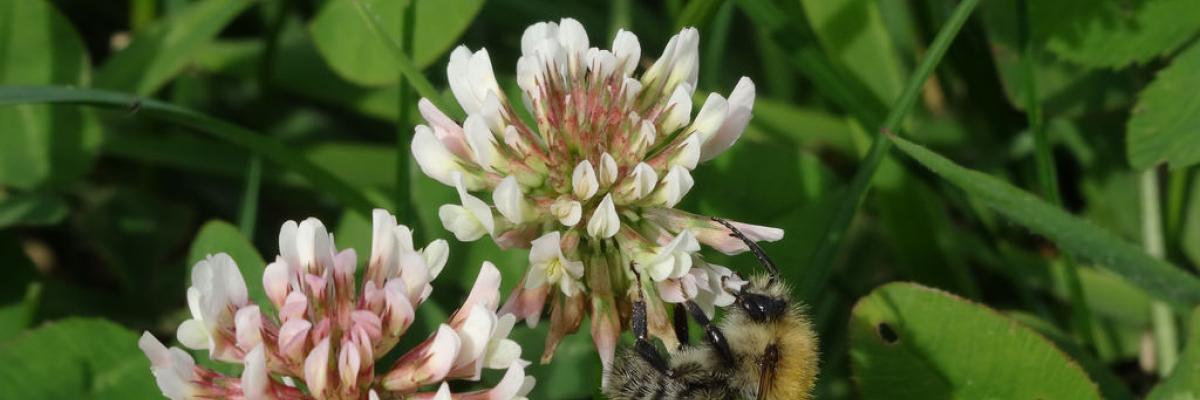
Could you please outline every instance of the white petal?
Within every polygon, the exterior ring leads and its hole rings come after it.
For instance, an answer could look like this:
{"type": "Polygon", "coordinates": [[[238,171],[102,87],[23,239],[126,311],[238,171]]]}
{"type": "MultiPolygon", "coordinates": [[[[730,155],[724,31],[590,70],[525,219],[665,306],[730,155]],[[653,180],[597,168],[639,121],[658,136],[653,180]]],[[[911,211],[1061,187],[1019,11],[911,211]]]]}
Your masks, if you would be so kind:
{"type": "Polygon", "coordinates": [[[584,160],[575,167],[572,177],[573,192],[577,199],[582,200],[586,200],[592,197],[599,189],[599,183],[594,169],[590,161],[584,160]]]}
{"type": "Polygon", "coordinates": [[[553,22],[538,22],[528,27],[524,32],[521,39],[522,55],[529,55],[534,54],[536,47],[545,41],[553,39],[557,42],[558,32],[558,25],[553,22]]]}
{"type": "Polygon", "coordinates": [[[560,232],[556,231],[550,231],[531,242],[531,248],[529,256],[529,262],[533,265],[544,264],[552,260],[556,260],[562,255],[560,237],[560,232]]]}
{"type": "Polygon", "coordinates": [[[571,227],[575,225],[581,220],[582,212],[582,206],[578,201],[570,200],[564,200],[560,199],[551,205],[550,211],[564,226],[571,227]]]}
{"type": "Polygon", "coordinates": [[[682,199],[693,186],[694,181],[687,169],[681,166],[676,166],[671,168],[663,179],[655,192],[655,202],[666,207],[672,207],[679,203],[682,199]]]}
{"type": "Polygon", "coordinates": [[[265,351],[263,345],[259,344],[245,356],[244,361],[245,367],[241,376],[240,382],[243,395],[246,400],[258,400],[267,399],[266,392],[270,379],[267,371],[266,364],[265,351]]]}
{"type": "Polygon", "coordinates": [[[531,264],[526,275],[524,286],[527,289],[535,289],[545,285],[547,281],[546,270],[546,264],[531,264]]]}
{"type": "Polygon", "coordinates": [[[323,398],[320,393],[324,392],[328,382],[328,368],[330,353],[330,338],[326,337],[317,344],[305,359],[304,368],[305,381],[308,386],[310,393],[314,394],[319,398],[323,398]]]}
{"type": "MultiPolygon", "coordinates": [[[[589,47],[589,41],[586,32],[581,24],[576,20],[569,18],[565,18],[560,21],[558,33],[559,42],[572,63],[577,63],[581,61],[585,53],[589,47]]],[[[572,66],[573,70],[579,68],[578,66],[572,66]]]]}
{"type": "MultiPolygon", "coordinates": [[[[419,124],[415,129],[411,145],[414,158],[424,174],[448,186],[454,186],[452,175],[456,172],[461,174],[465,173],[457,158],[435,137],[429,127],[419,124]]],[[[469,190],[477,190],[483,186],[483,182],[473,175],[466,174],[464,179],[469,190]]]]}
{"type": "MultiPolygon", "coordinates": [[[[485,357],[485,367],[491,369],[499,369],[519,360],[522,353],[521,346],[514,341],[509,339],[498,340],[496,345],[492,346],[485,357]]],[[[512,316],[510,314],[505,316],[512,316]]]]}
{"type": "Polygon", "coordinates": [[[491,171],[495,170],[494,166],[500,156],[496,146],[495,138],[483,117],[476,115],[469,115],[464,123],[464,128],[466,135],[468,144],[471,149],[476,163],[485,169],[491,171]]]}
{"type": "Polygon", "coordinates": [[[619,172],[617,164],[615,160],[609,153],[606,152],[601,155],[599,174],[599,180],[601,184],[607,186],[613,184],[617,179],[619,175],[619,172]]]}
{"type": "Polygon", "coordinates": [[[617,61],[617,70],[626,76],[630,76],[636,68],[641,55],[641,47],[636,35],[621,28],[615,36],[612,46],[612,52],[615,56],[617,61]]]}
{"type": "Polygon", "coordinates": [[[679,166],[691,170],[695,168],[699,161],[701,149],[701,141],[700,136],[693,134],[684,139],[676,151],[676,153],[671,156],[670,163],[671,166],[679,166]]]}
{"type": "Polygon", "coordinates": [[[298,224],[294,221],[290,220],[281,225],[278,243],[279,247],[279,253],[288,264],[295,266],[299,266],[299,260],[296,248],[296,235],[298,228],[298,224]]]}
{"type": "Polygon", "coordinates": [[[262,316],[258,305],[249,305],[238,310],[235,316],[235,329],[237,346],[242,349],[252,349],[261,344],[262,340],[261,328],[262,326],[262,316]]]}
{"type": "Polygon", "coordinates": [[[463,181],[461,175],[455,174],[455,181],[457,190],[463,207],[469,211],[490,234],[494,231],[494,219],[489,206],[481,200],[468,193],[463,181]]]}
{"type": "Polygon", "coordinates": [[[492,331],[496,322],[496,315],[479,304],[475,304],[471,309],[467,310],[468,314],[466,318],[456,330],[457,334],[461,341],[460,348],[454,363],[457,368],[474,362],[484,355],[492,331]]]}
{"type": "Polygon", "coordinates": [[[701,153],[701,161],[706,161],[715,157],[733,145],[742,134],[750,119],[755,97],[755,86],[749,78],[742,77],[729,97],[728,113],[724,121],[715,134],[704,142],[701,153]]]}
{"type": "Polygon", "coordinates": [[[620,221],[613,202],[611,194],[607,194],[594,211],[588,222],[587,229],[589,235],[598,238],[610,238],[616,235],[620,227],[620,221]]]}
{"type": "Polygon", "coordinates": [[[180,343],[189,348],[194,350],[209,349],[211,346],[209,333],[203,323],[194,319],[188,319],[178,326],[176,335],[180,343]]]}
{"type": "Polygon", "coordinates": [[[711,93],[706,100],[696,117],[691,126],[691,130],[694,131],[693,135],[698,135],[702,143],[706,142],[714,136],[725,120],[729,106],[724,98],[716,93],[711,93]]]}
{"type": "Polygon", "coordinates": [[[622,201],[627,202],[631,202],[642,198],[650,194],[654,189],[658,180],[658,176],[652,167],[645,163],[638,163],[626,180],[622,182],[620,186],[616,190],[622,201]]]}
{"type": "Polygon", "coordinates": [[[609,51],[596,48],[589,48],[586,53],[586,68],[600,79],[605,79],[612,74],[616,66],[617,61],[614,55],[609,51]]]}
{"type": "Polygon", "coordinates": [[[463,109],[469,114],[477,112],[479,108],[479,100],[475,98],[474,94],[471,87],[472,85],[469,75],[469,64],[473,53],[465,46],[459,46],[452,51],[447,67],[447,80],[452,91],[455,97],[463,109]]]}
{"type": "Polygon", "coordinates": [[[343,388],[352,387],[357,383],[357,378],[362,362],[361,355],[358,349],[353,346],[344,346],[339,350],[337,370],[343,388]]]}
{"type": "Polygon", "coordinates": [[[452,394],[449,387],[447,383],[443,382],[439,387],[438,391],[434,395],[430,400],[452,400],[452,394]]]}
{"type": "Polygon", "coordinates": [[[699,55],[698,44],[699,46],[699,36],[698,31],[694,28],[689,27],[683,29],[678,35],[680,39],[675,50],[674,60],[667,82],[668,87],[676,83],[689,85],[689,96],[691,93],[691,89],[695,87],[698,79],[699,55]]]}
{"type": "Polygon", "coordinates": [[[515,177],[511,175],[500,181],[493,193],[493,201],[497,209],[506,219],[514,224],[520,224],[524,222],[525,199],[520,186],[515,177]]]}
{"type": "Polygon", "coordinates": [[[673,132],[687,125],[690,120],[690,116],[692,105],[690,87],[682,84],[677,86],[668,101],[667,106],[666,114],[660,117],[662,122],[660,124],[662,132],[673,132]]]}
{"type": "Polygon", "coordinates": [[[281,307],[288,293],[290,282],[288,266],[281,258],[277,258],[275,262],[270,263],[263,271],[263,286],[267,295],[276,307],[281,307]]]}
{"type": "Polygon", "coordinates": [[[430,279],[436,278],[440,273],[448,261],[448,253],[449,251],[448,244],[444,239],[439,239],[432,242],[422,251],[429,273],[430,279]]]}

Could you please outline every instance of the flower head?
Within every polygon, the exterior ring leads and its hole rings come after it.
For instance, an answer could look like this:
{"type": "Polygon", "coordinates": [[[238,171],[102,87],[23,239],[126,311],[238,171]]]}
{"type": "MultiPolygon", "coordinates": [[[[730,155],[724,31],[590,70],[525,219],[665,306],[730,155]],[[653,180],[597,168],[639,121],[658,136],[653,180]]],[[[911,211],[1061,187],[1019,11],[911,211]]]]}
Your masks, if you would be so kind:
{"type": "Polygon", "coordinates": [[[177,348],[167,348],[147,332],[138,343],[152,363],[152,371],[164,395],[172,399],[215,398],[252,399],[374,399],[382,393],[404,397],[522,399],[534,382],[525,376],[520,347],[508,337],[516,318],[512,315],[498,315],[500,274],[495,266],[485,261],[475,285],[462,306],[426,340],[405,352],[386,372],[377,375],[375,363],[392,350],[414,322],[415,312],[432,292],[432,283],[447,261],[448,245],[440,239],[419,250],[413,247],[411,231],[383,209],[374,211],[373,248],[360,284],[356,285],[356,255],[353,249],[337,251],[332,236],[319,220],[289,221],[282,226],[279,237],[280,254],[264,270],[262,283],[271,304],[252,304],[237,264],[225,253],[210,256],[193,266],[192,285],[187,291],[192,317],[179,326],[178,339],[185,347],[208,350],[212,359],[245,365],[241,377],[230,377],[196,365],[189,354],[177,348]],[[444,382],[455,379],[480,380],[483,368],[508,370],[499,384],[487,391],[451,394],[444,382]],[[274,307],[275,316],[264,313],[262,307],[274,307]],[[305,391],[294,386],[295,379],[304,383],[305,391]]]}
{"type": "MultiPolygon", "coordinates": [[[[604,361],[609,361],[634,280],[640,276],[659,310],[651,310],[653,333],[669,341],[674,339],[661,302],[697,301],[707,309],[728,303],[728,280],[729,270],[709,264],[696,254],[702,242],[728,254],[745,251],[745,245],[729,237],[729,231],[707,218],[673,209],[695,185],[691,173],[698,163],[714,158],[735,143],[750,119],[756,89],[750,79],[742,78],[728,98],[711,93],[693,115],[693,99],[698,73],[699,32],[688,27],[671,38],[659,58],[639,76],[634,76],[643,51],[635,34],[621,30],[608,50],[592,47],[581,23],[571,19],[533,24],[524,31],[516,72],[522,102],[535,121],[531,125],[518,118],[512,102],[498,86],[487,50],[454,49],[446,73],[453,94],[467,115],[460,125],[424,99],[419,106],[428,125],[416,126],[412,146],[414,157],[426,175],[457,189],[461,203],[442,206],[439,212],[443,225],[461,240],[472,241],[489,235],[500,247],[532,248],[527,274],[503,309],[533,325],[549,301],[552,325],[548,353],[563,334],[576,330],[584,313],[592,315],[594,337],[604,361]],[[480,199],[491,197],[492,206],[480,199]]],[[[779,240],[784,233],[778,229],[741,224],[755,240],[779,240]]]]}

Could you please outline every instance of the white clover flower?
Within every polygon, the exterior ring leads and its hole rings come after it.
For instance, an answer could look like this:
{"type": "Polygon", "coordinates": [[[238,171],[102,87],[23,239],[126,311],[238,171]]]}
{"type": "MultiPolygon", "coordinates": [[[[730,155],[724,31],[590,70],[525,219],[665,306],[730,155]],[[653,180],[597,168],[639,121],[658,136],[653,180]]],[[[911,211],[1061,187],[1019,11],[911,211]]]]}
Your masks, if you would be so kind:
{"type": "Polygon", "coordinates": [[[383,209],[374,211],[372,250],[360,287],[355,284],[356,254],[352,249],[337,251],[331,234],[319,220],[287,221],[280,230],[280,254],[263,272],[263,287],[278,317],[263,314],[261,305],[250,303],[241,273],[232,258],[223,253],[207,257],[194,266],[187,300],[193,316],[178,327],[179,341],[189,348],[209,350],[212,359],[245,365],[241,377],[230,377],[200,366],[183,350],[166,347],[147,332],[138,343],[151,362],[151,370],[164,396],[175,400],[204,398],[267,399],[379,399],[381,394],[399,398],[523,399],[534,381],[525,375],[520,346],[508,338],[517,317],[498,314],[500,271],[485,261],[475,285],[460,309],[428,339],[405,352],[391,367],[377,376],[375,363],[392,350],[414,321],[415,311],[432,291],[431,281],[437,277],[448,259],[448,244],[440,239],[419,250],[413,247],[411,231],[383,209]],[[483,369],[507,369],[499,384],[481,392],[450,393],[445,381],[457,379],[479,381],[483,369]],[[443,391],[419,392],[423,388],[441,384],[443,391]],[[295,382],[304,382],[303,391],[295,382]]]}
{"type": "MultiPolygon", "coordinates": [[[[692,104],[699,70],[699,33],[688,27],[671,38],[661,56],[639,77],[634,75],[643,51],[635,34],[619,30],[609,50],[593,47],[581,23],[570,19],[534,24],[524,31],[516,72],[523,104],[536,122],[530,125],[517,118],[513,103],[498,86],[487,50],[458,47],[451,56],[446,72],[451,91],[467,115],[460,125],[424,99],[418,105],[428,125],[417,125],[412,143],[413,156],[426,175],[458,190],[461,204],[446,204],[438,211],[444,226],[460,240],[472,241],[489,235],[501,248],[532,248],[527,274],[503,309],[530,324],[536,323],[548,296],[553,296],[552,325],[547,348],[551,353],[559,337],[576,329],[584,313],[592,314],[594,338],[606,363],[611,360],[622,308],[629,306],[628,291],[640,275],[655,298],[650,307],[667,302],[696,301],[707,309],[728,304],[729,294],[709,265],[697,255],[701,242],[727,253],[745,251],[745,245],[728,237],[729,231],[709,219],[673,209],[695,185],[691,172],[699,163],[716,157],[735,143],[750,120],[755,94],[754,83],[742,77],[728,98],[710,93],[697,112],[692,104]],[[631,272],[630,264],[637,264],[638,275],[631,272]],[[489,193],[494,205],[482,202],[489,193]]],[[[754,240],[779,240],[784,232],[779,229],[740,224],[754,240]]],[[[653,320],[652,334],[670,337],[670,320],[653,320]]],[[[651,317],[666,314],[652,309],[651,317]]]]}

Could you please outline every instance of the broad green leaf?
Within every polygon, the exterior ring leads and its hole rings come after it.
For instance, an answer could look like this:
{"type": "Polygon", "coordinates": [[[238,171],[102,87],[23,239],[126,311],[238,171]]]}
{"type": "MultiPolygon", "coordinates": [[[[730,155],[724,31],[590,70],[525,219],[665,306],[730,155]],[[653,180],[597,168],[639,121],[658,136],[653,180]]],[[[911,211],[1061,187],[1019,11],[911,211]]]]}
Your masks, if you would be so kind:
{"type": "Polygon", "coordinates": [[[137,346],[138,335],[109,321],[96,319],[68,319],[48,324],[0,346],[0,384],[5,398],[22,399],[147,399],[162,397],[149,370],[148,361],[137,346]]]}
{"type": "MultiPolygon", "coordinates": [[[[1129,162],[1136,169],[1143,170],[1165,161],[1173,170],[1200,163],[1200,44],[1194,44],[1174,58],[1170,66],[1160,71],[1154,80],[1140,93],[1138,102],[1129,120],[1126,139],[1129,162]]],[[[1192,8],[1199,9],[1196,5],[1192,3],[1192,8]]]]}
{"type": "Polygon", "coordinates": [[[191,4],[172,15],[159,21],[135,35],[128,46],[110,58],[96,75],[96,87],[135,93],[141,95],[149,95],[157,91],[192,62],[197,51],[205,46],[223,30],[232,20],[255,2],[244,0],[205,0],[191,4]]]}
{"type": "Polygon", "coordinates": [[[11,194],[5,197],[0,195],[0,228],[17,225],[22,226],[30,226],[51,225],[59,223],[68,214],[68,208],[66,203],[62,198],[52,194],[43,192],[31,192],[25,193],[11,194]]]}
{"type": "Polygon", "coordinates": [[[855,305],[850,321],[851,361],[861,395],[867,399],[1100,399],[1098,388],[1081,368],[1046,339],[1018,323],[992,310],[941,291],[907,283],[891,283],[876,289],[855,305]]]}
{"type": "Polygon", "coordinates": [[[412,59],[419,69],[427,67],[444,54],[457,40],[483,6],[483,0],[329,0],[312,21],[310,27],[313,39],[326,62],[341,76],[348,80],[362,85],[375,86],[397,82],[400,75],[399,67],[392,54],[393,49],[368,28],[352,1],[358,1],[378,16],[386,34],[399,42],[402,23],[400,17],[403,11],[414,1],[416,11],[412,55],[412,59]]]}
{"type": "Polygon", "coordinates": [[[1071,357],[1089,376],[1097,385],[1105,400],[1121,400],[1134,398],[1128,387],[1103,363],[1095,358],[1086,350],[1077,345],[1074,338],[1060,330],[1051,323],[1029,314],[1021,313],[1009,313],[1008,317],[1019,321],[1051,341],[1061,350],[1071,357]]]}
{"type": "MultiPolygon", "coordinates": [[[[1039,102],[1046,116],[1077,115],[1087,112],[1117,110],[1133,102],[1140,77],[1131,71],[1096,70],[1067,61],[1044,49],[1035,50],[1033,71],[1036,79],[1039,102]]],[[[980,13],[1000,80],[1009,103],[1019,110],[1024,110],[1028,101],[1028,69],[1024,63],[1021,45],[1019,41],[1017,7],[1014,2],[984,2],[980,7],[980,13]]]]}
{"type": "Polygon", "coordinates": [[[1122,67],[1132,63],[1143,63],[1171,51],[1190,38],[1200,29],[1200,9],[1193,0],[1058,0],[1054,1],[1029,1],[1034,38],[1051,51],[1069,61],[1092,67],[1122,67]]]}
{"type": "Polygon", "coordinates": [[[903,83],[902,69],[876,1],[870,0],[803,0],[800,1],[821,45],[830,56],[844,63],[850,71],[868,86],[877,98],[889,102],[899,96],[903,83]]]}
{"type": "Polygon", "coordinates": [[[1188,324],[1188,340],[1185,348],[1179,360],[1171,374],[1162,382],[1152,390],[1146,398],[1150,400],[1189,400],[1200,399],[1200,308],[1196,308],[1191,314],[1188,324]]]}
{"type": "MultiPolygon", "coordinates": [[[[264,305],[271,304],[265,293],[262,283],[262,277],[265,266],[265,261],[250,241],[243,236],[236,226],[220,220],[212,220],[203,225],[191,245],[187,259],[189,275],[195,263],[204,259],[211,254],[226,253],[230,255],[236,263],[245,281],[250,299],[257,304],[264,305]]],[[[265,313],[269,307],[263,307],[265,313]]]]}
{"type": "MultiPolygon", "coordinates": [[[[0,184],[26,189],[49,185],[63,185],[76,179],[88,170],[101,137],[100,126],[93,113],[69,106],[22,105],[13,107],[0,107],[0,184]]],[[[68,21],[45,0],[2,0],[0,4],[0,61],[0,86],[40,84],[86,85],[90,74],[88,57],[82,42],[68,21]]]]}
{"type": "Polygon", "coordinates": [[[1156,298],[1178,306],[1189,307],[1200,303],[1200,280],[1170,264],[1149,256],[1140,248],[1087,221],[1072,215],[1047,203],[1038,197],[985,174],[965,168],[921,146],[893,136],[892,141],[904,152],[949,182],[984,201],[990,208],[1037,233],[1057,243],[1060,248],[1084,259],[1089,260],[1140,287],[1156,298]]]}
{"type": "Polygon", "coordinates": [[[42,287],[40,283],[34,282],[28,285],[24,293],[24,297],[18,303],[0,305],[0,344],[15,336],[30,326],[34,319],[41,299],[42,287]]]}

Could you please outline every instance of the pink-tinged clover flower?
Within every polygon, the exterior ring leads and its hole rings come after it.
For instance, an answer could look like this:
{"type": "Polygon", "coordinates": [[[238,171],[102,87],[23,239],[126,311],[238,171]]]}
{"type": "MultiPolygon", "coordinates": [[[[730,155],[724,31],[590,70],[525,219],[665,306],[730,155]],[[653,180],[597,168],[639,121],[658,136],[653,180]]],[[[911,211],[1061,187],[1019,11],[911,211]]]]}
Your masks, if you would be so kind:
{"type": "Polygon", "coordinates": [[[234,260],[224,253],[207,257],[192,268],[192,285],[187,292],[191,318],[180,325],[176,336],[185,347],[207,351],[213,360],[243,364],[241,377],[227,376],[198,365],[188,353],[178,348],[168,348],[147,332],[138,343],[151,362],[151,370],[164,396],[173,399],[363,399],[398,398],[481,399],[499,400],[524,399],[535,380],[525,375],[520,347],[508,337],[516,319],[511,314],[498,315],[500,272],[489,262],[485,262],[464,304],[426,340],[404,352],[390,368],[376,369],[376,362],[391,351],[413,323],[416,310],[431,295],[433,282],[449,258],[447,242],[438,239],[420,250],[413,247],[411,231],[384,210],[375,210],[372,249],[360,286],[356,284],[357,257],[353,249],[336,250],[332,236],[319,220],[289,221],[282,226],[279,237],[280,254],[264,270],[262,283],[271,304],[254,304],[249,300],[246,285],[234,260]],[[507,370],[502,380],[489,390],[451,394],[447,380],[480,380],[484,369],[507,370]],[[274,307],[276,316],[265,314],[262,307],[274,307]]]}
{"type": "MultiPolygon", "coordinates": [[[[570,18],[531,25],[524,33],[516,71],[523,104],[533,118],[532,125],[523,121],[496,81],[488,52],[460,47],[452,52],[447,69],[448,85],[467,116],[460,124],[424,99],[418,104],[427,124],[416,126],[412,143],[413,156],[426,175],[457,190],[459,203],[443,205],[438,213],[446,229],[465,242],[489,236],[502,248],[532,248],[526,276],[502,309],[531,325],[536,324],[549,303],[552,324],[543,361],[547,361],[561,336],[576,330],[584,314],[591,314],[593,337],[607,366],[612,359],[614,344],[628,310],[636,275],[644,280],[652,333],[670,343],[674,340],[664,304],[695,301],[708,311],[733,301],[728,291],[741,281],[726,268],[708,263],[697,254],[702,243],[729,255],[747,250],[745,244],[729,236],[730,231],[711,219],[673,209],[695,185],[691,172],[699,163],[716,157],[735,143],[751,118],[756,88],[749,78],[741,78],[727,98],[714,93],[693,114],[693,96],[698,79],[698,31],[688,27],[671,38],[659,58],[639,76],[635,75],[643,51],[635,34],[621,30],[608,50],[592,47],[582,25],[570,18]]],[[[781,229],[737,223],[754,240],[776,241],[784,236],[781,229]]]]}

